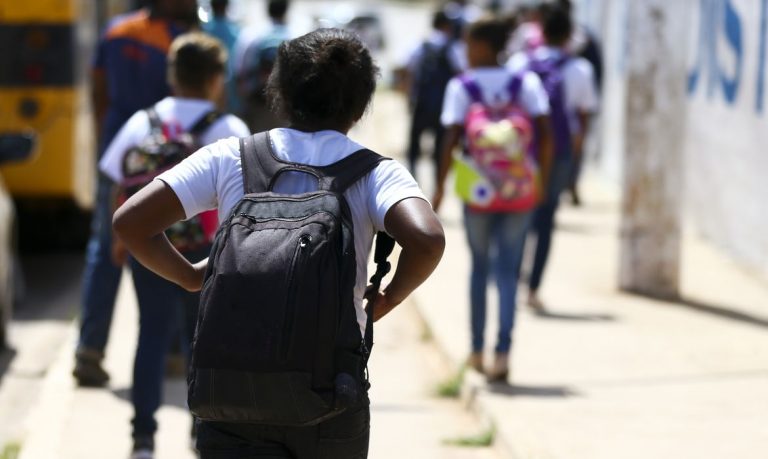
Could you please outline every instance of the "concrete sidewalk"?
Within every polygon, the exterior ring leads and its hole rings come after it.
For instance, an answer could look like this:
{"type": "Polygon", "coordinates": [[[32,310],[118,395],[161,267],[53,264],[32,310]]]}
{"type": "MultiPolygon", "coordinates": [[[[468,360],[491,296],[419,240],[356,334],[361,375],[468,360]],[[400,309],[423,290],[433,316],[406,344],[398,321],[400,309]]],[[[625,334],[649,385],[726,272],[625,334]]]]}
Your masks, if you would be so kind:
{"type": "MultiPolygon", "coordinates": [[[[484,427],[455,401],[435,399],[434,388],[441,379],[450,375],[445,362],[435,350],[434,345],[423,340],[422,324],[411,304],[405,304],[395,314],[378,324],[376,330],[376,346],[370,367],[373,387],[371,391],[372,430],[370,454],[371,459],[388,459],[407,452],[407,457],[443,459],[493,459],[498,457],[493,448],[469,449],[448,446],[444,441],[478,434],[484,427]]],[[[126,274],[121,285],[105,366],[112,378],[107,389],[89,389],[77,388],[70,373],[73,365],[73,352],[77,331],[76,323],[71,325],[69,345],[63,347],[44,379],[40,398],[22,428],[20,459],[81,459],[128,458],[131,446],[130,421],[133,413],[130,401],[131,373],[137,333],[137,307],[130,277],[126,274]]],[[[159,430],[156,436],[156,458],[191,459],[195,457],[190,448],[191,418],[186,409],[186,383],[181,379],[165,380],[163,405],[157,415],[159,430]]]]}
{"type": "MultiPolygon", "coordinates": [[[[498,428],[497,444],[507,457],[524,458],[764,458],[768,452],[768,290],[765,284],[723,258],[707,244],[688,234],[685,239],[683,282],[684,302],[669,303],[621,293],[616,290],[619,233],[617,191],[601,181],[589,177],[584,190],[586,205],[578,210],[564,204],[558,218],[558,229],[542,292],[549,312],[536,316],[524,307],[525,289],[521,288],[514,344],[511,386],[487,386],[479,375],[469,372],[463,392],[472,409],[494,420],[498,428]]],[[[458,369],[469,351],[468,300],[469,257],[457,200],[449,199],[441,213],[447,231],[448,249],[435,275],[415,294],[418,308],[431,327],[437,344],[458,369]]],[[[489,293],[488,350],[495,344],[496,289],[489,293]]]]}

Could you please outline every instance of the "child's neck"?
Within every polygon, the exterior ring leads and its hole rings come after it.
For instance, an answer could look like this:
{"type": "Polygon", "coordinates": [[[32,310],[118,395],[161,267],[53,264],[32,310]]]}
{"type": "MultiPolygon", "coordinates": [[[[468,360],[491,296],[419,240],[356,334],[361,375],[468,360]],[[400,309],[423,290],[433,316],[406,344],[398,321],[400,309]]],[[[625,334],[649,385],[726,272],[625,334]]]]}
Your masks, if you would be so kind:
{"type": "Polygon", "coordinates": [[[479,61],[471,64],[470,67],[473,68],[482,68],[495,67],[499,67],[499,63],[497,61],[489,60],[485,60],[483,61],[479,61]]]}
{"type": "Polygon", "coordinates": [[[320,126],[321,125],[313,126],[309,125],[300,123],[290,123],[288,128],[308,133],[323,131],[336,131],[346,136],[352,126],[346,127],[328,125],[320,126]]]}
{"type": "Polygon", "coordinates": [[[211,101],[211,99],[205,91],[189,90],[177,88],[172,92],[175,97],[186,99],[195,99],[202,100],[211,101]]]}

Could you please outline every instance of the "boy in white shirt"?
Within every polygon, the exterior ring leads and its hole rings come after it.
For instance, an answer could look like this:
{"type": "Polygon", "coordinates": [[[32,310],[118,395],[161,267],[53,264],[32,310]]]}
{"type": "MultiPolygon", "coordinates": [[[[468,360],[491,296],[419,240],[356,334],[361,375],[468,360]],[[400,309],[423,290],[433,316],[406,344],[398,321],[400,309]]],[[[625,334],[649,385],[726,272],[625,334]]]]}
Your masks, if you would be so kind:
{"type": "MultiPolygon", "coordinates": [[[[134,445],[132,459],[153,458],[154,436],[157,426],[154,414],[160,406],[165,356],[171,339],[180,322],[187,322],[183,328],[189,328],[189,321],[180,320],[195,314],[199,295],[186,292],[174,284],[158,276],[133,259],[130,263],[139,306],[139,337],[134,366],[132,396],[135,414],[132,421],[134,445]]],[[[172,43],[169,53],[168,78],[174,95],[161,100],[153,107],[162,125],[163,134],[172,139],[187,131],[202,118],[215,111],[214,101],[218,100],[224,88],[226,52],[217,40],[201,33],[190,33],[179,37],[172,43]]],[[[147,139],[152,129],[148,112],[144,110],[133,115],[121,129],[107,149],[100,163],[100,170],[118,185],[124,180],[124,158],[127,152],[147,139]]],[[[248,135],[249,131],[243,122],[233,115],[222,115],[212,122],[199,138],[200,144],[208,144],[223,138],[248,135]]],[[[119,264],[125,263],[126,253],[117,237],[113,239],[113,256],[119,264]]],[[[210,245],[183,254],[192,261],[199,261],[207,257],[210,245]]],[[[191,330],[185,330],[184,338],[191,337],[191,330]]]]}
{"type": "MultiPolygon", "coordinates": [[[[464,218],[469,245],[472,253],[472,269],[470,287],[472,349],[469,360],[470,365],[477,370],[485,373],[490,381],[507,381],[508,364],[516,302],[517,267],[521,257],[530,218],[530,211],[513,211],[494,212],[479,210],[470,205],[465,205],[464,218]],[[500,322],[493,366],[487,370],[483,368],[483,356],[487,279],[491,264],[490,253],[493,246],[497,248],[496,277],[499,289],[500,322]]],[[[465,121],[474,100],[481,99],[484,104],[501,108],[512,102],[524,111],[532,121],[539,140],[537,160],[545,180],[550,152],[549,138],[548,99],[539,79],[533,72],[523,72],[519,75],[498,64],[498,58],[505,48],[509,34],[508,25],[503,21],[491,18],[479,20],[470,26],[467,35],[467,49],[470,68],[465,74],[450,81],[447,88],[441,119],[446,129],[446,137],[433,205],[437,211],[442,200],[445,180],[451,164],[451,155],[464,133],[465,121]],[[521,78],[515,101],[509,100],[516,95],[510,91],[511,80],[521,78]],[[474,98],[466,84],[467,79],[473,81],[479,92],[474,98]]]]}
{"type": "Polygon", "coordinates": [[[537,236],[534,260],[530,271],[528,305],[537,310],[542,310],[544,306],[538,294],[549,253],[560,194],[568,185],[574,165],[582,154],[585,135],[589,126],[590,115],[597,109],[597,97],[593,66],[584,58],[568,55],[566,50],[574,27],[569,12],[565,9],[553,7],[544,18],[544,34],[547,45],[538,48],[530,54],[522,52],[514,55],[506,65],[514,72],[526,69],[549,68],[558,74],[547,88],[550,95],[555,151],[552,174],[546,199],[534,214],[532,227],[537,236]],[[553,98],[554,91],[559,95],[553,98]]]}

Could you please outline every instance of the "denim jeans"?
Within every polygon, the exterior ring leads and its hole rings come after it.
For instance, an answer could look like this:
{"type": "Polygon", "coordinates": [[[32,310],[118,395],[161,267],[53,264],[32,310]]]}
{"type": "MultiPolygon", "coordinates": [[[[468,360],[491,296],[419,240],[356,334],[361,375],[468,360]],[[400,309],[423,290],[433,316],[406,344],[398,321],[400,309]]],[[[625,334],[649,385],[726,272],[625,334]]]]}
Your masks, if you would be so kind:
{"type": "Polygon", "coordinates": [[[484,345],[484,333],[486,317],[486,302],[488,275],[493,263],[499,295],[499,327],[496,348],[497,353],[509,352],[511,345],[511,336],[515,318],[518,270],[524,247],[526,231],[529,225],[530,213],[489,213],[477,212],[465,207],[464,216],[467,238],[471,252],[472,264],[470,286],[472,352],[482,352],[484,345]]]}
{"type": "Polygon", "coordinates": [[[572,160],[569,156],[555,159],[545,200],[534,212],[532,224],[532,231],[536,236],[536,248],[532,267],[530,272],[529,287],[531,291],[537,291],[540,286],[549,255],[555,220],[555,215],[559,204],[561,192],[568,186],[572,170],[572,160]]]}
{"type": "Polygon", "coordinates": [[[114,308],[115,299],[123,267],[114,265],[111,258],[112,224],[112,193],[113,183],[107,178],[99,176],[96,200],[92,221],[91,234],[86,251],[86,264],[84,272],[80,335],[78,344],[79,348],[103,352],[106,346],[114,308]]]}
{"type": "Polygon", "coordinates": [[[370,422],[369,404],[366,397],[361,406],[315,426],[301,427],[270,426],[204,421],[197,420],[197,446],[201,459],[238,459],[267,458],[282,459],[286,458],[309,459],[367,459],[369,444],[370,422]]]}
{"type": "MultiPolygon", "coordinates": [[[[139,334],[133,370],[133,385],[131,395],[134,408],[133,429],[133,436],[152,436],[158,427],[154,416],[161,403],[163,381],[167,352],[172,339],[177,336],[177,331],[181,328],[183,340],[182,349],[188,350],[191,343],[192,330],[188,330],[188,317],[196,314],[199,301],[199,293],[191,293],[153,273],[132,258],[130,264],[139,307],[139,334]]],[[[208,256],[210,247],[184,255],[192,262],[198,261],[208,256]]]]}

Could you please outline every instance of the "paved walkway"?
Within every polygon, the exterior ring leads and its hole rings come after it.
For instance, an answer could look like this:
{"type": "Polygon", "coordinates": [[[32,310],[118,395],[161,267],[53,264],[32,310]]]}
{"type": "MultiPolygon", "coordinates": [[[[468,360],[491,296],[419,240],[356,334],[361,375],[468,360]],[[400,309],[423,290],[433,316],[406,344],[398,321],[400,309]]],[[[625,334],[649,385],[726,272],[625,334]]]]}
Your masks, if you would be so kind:
{"type": "MultiPolygon", "coordinates": [[[[407,304],[377,327],[377,341],[371,366],[372,383],[372,421],[371,458],[392,458],[407,452],[407,457],[462,459],[491,459],[497,457],[493,449],[464,449],[445,445],[446,440],[475,435],[484,427],[457,402],[437,399],[434,395],[435,385],[450,373],[431,343],[423,342],[421,323],[412,305],[407,304]]],[[[105,365],[113,378],[108,389],[76,389],[70,374],[73,362],[71,346],[64,347],[44,380],[41,398],[26,423],[20,459],[96,459],[128,457],[130,449],[130,421],[132,410],[129,400],[130,377],[137,332],[137,307],[129,279],[125,278],[121,289],[105,365]]],[[[158,414],[160,429],[157,435],[157,458],[193,459],[189,446],[190,419],[185,407],[185,383],[179,379],[165,381],[165,402],[158,414]]],[[[72,326],[70,343],[74,342],[76,328],[72,326]]]]}
{"type": "MultiPolygon", "coordinates": [[[[560,214],[551,263],[544,280],[543,297],[549,308],[546,315],[534,315],[524,307],[518,308],[511,386],[487,386],[477,374],[469,373],[463,394],[477,412],[495,419],[499,434],[496,442],[507,458],[614,458],[765,458],[768,450],[768,286],[722,257],[707,244],[687,234],[684,242],[683,303],[668,303],[617,292],[618,230],[617,190],[592,177],[584,190],[586,206],[578,210],[565,205],[560,214]]],[[[451,198],[441,213],[447,230],[448,249],[438,271],[415,295],[419,310],[431,326],[437,344],[457,368],[468,354],[468,284],[469,256],[462,229],[459,203],[451,198]]],[[[490,295],[489,316],[497,314],[495,293],[490,295]]],[[[493,345],[495,323],[488,324],[488,344],[493,345]]]]}

